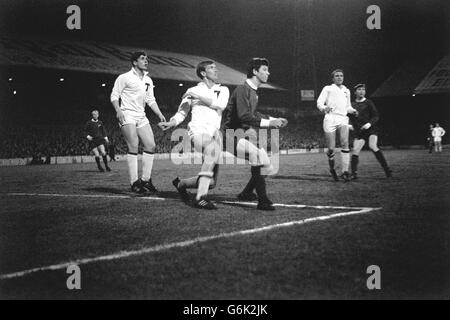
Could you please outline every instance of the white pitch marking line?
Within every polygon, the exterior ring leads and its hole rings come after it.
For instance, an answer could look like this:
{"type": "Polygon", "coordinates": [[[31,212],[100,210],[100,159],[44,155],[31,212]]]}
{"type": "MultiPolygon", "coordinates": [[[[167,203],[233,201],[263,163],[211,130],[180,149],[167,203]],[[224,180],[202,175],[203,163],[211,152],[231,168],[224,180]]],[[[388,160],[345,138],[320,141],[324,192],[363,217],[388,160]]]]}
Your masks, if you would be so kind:
{"type": "Polygon", "coordinates": [[[106,198],[127,199],[134,199],[155,200],[162,200],[160,201],[168,200],[172,200],[170,199],[162,198],[158,197],[144,196],[138,196],[134,197],[126,195],[97,195],[75,194],[50,194],[28,193],[9,193],[6,195],[15,196],[40,196],[47,197],[45,196],[52,197],[78,197],[99,198],[106,198]]]}
{"type": "MultiPolygon", "coordinates": [[[[47,194],[33,193],[7,193],[7,195],[14,196],[31,196],[54,197],[83,197],[92,198],[133,199],[154,200],[158,200],[162,201],[167,200],[177,200],[175,199],[165,198],[146,196],[138,196],[134,197],[126,195],[97,195],[75,194],[55,194],[51,193],[47,194]]],[[[367,207],[357,207],[335,206],[316,206],[312,205],[292,204],[285,204],[275,203],[272,205],[279,207],[303,208],[324,209],[340,209],[345,210],[350,209],[374,209],[367,207]]],[[[224,201],[218,201],[221,203],[226,204],[230,204],[247,205],[256,206],[257,204],[253,202],[224,201]]]]}
{"type": "Polygon", "coordinates": [[[290,226],[306,224],[316,221],[320,221],[347,216],[372,212],[382,208],[364,208],[356,211],[351,211],[333,214],[293,221],[256,228],[236,231],[227,233],[221,233],[217,235],[199,237],[189,240],[161,245],[130,251],[122,251],[112,254],[91,258],[81,259],[63,263],[35,268],[7,274],[0,274],[0,280],[2,280],[23,277],[23,276],[34,273],[43,271],[64,269],[71,265],[82,265],[102,261],[109,261],[133,256],[137,256],[149,253],[163,251],[178,247],[178,248],[190,246],[196,244],[218,239],[223,239],[241,235],[254,234],[260,232],[272,230],[290,226]]]}

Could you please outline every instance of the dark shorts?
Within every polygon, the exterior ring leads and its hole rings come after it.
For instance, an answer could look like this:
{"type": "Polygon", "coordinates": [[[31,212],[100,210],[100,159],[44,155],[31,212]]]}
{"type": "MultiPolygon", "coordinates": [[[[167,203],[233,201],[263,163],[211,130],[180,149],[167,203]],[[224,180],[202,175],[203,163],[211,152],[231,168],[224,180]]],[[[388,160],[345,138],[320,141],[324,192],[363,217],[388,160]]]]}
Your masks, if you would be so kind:
{"type": "Polygon", "coordinates": [[[379,129],[372,127],[366,130],[360,130],[354,131],[354,138],[359,140],[362,139],[368,141],[369,137],[372,135],[378,135],[378,130],[379,129]]]}
{"type": "Polygon", "coordinates": [[[95,138],[91,141],[89,141],[89,149],[91,150],[101,145],[106,145],[106,142],[104,138],[95,138]]]}

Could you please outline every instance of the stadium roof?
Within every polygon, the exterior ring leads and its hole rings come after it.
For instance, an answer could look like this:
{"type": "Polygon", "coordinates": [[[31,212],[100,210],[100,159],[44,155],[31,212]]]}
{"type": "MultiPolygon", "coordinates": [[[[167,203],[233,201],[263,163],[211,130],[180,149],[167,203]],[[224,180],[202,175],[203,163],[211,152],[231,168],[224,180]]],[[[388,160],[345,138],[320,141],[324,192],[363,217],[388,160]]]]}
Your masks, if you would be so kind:
{"type": "Polygon", "coordinates": [[[403,96],[409,96],[413,94],[430,94],[450,92],[450,55],[445,55],[444,57],[434,58],[408,60],[393,73],[371,96],[376,97],[403,96]]]}
{"type": "MultiPolygon", "coordinates": [[[[129,57],[133,51],[145,50],[149,59],[149,73],[152,78],[189,82],[199,82],[195,69],[198,63],[205,60],[214,60],[203,56],[199,56],[140,48],[128,47],[101,43],[51,40],[45,39],[21,39],[0,37],[0,65],[10,65],[40,67],[58,69],[90,72],[97,73],[120,74],[130,70],[129,57]]],[[[245,81],[246,75],[215,60],[219,69],[220,84],[229,85],[239,85],[245,81]]],[[[283,88],[270,84],[263,84],[261,88],[284,90],[283,88]]]]}

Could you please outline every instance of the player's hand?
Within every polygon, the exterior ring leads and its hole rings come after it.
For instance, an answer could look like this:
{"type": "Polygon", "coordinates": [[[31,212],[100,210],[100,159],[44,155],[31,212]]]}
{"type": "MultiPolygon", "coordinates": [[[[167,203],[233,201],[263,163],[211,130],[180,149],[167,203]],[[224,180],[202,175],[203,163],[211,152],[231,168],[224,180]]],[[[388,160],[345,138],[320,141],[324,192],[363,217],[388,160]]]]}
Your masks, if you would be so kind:
{"type": "Polygon", "coordinates": [[[358,115],[358,111],[356,109],[352,108],[348,108],[347,111],[347,113],[352,114],[356,116],[358,115]]]}
{"type": "Polygon", "coordinates": [[[280,128],[282,126],[283,122],[278,118],[276,119],[270,120],[269,125],[269,127],[278,128],[280,128]]]}
{"type": "Polygon", "coordinates": [[[87,139],[90,141],[94,140],[93,139],[93,137],[89,135],[88,134],[87,139]]]}
{"type": "Polygon", "coordinates": [[[158,127],[159,127],[164,131],[165,131],[171,128],[176,126],[175,122],[171,121],[168,122],[164,121],[159,123],[158,122],[158,127]]]}
{"type": "Polygon", "coordinates": [[[353,125],[348,125],[349,130],[353,131],[354,129],[353,125]]]}
{"type": "Polygon", "coordinates": [[[288,122],[288,120],[284,118],[280,118],[278,119],[282,121],[282,125],[281,126],[282,128],[287,126],[288,122]]]}
{"type": "Polygon", "coordinates": [[[333,112],[333,108],[329,106],[325,106],[325,108],[323,110],[324,113],[327,114],[331,112],[332,110],[333,112]]]}
{"type": "Polygon", "coordinates": [[[108,137],[103,138],[105,139],[106,143],[109,143],[109,141],[108,137]]]}
{"type": "Polygon", "coordinates": [[[163,114],[160,114],[159,116],[160,122],[166,122],[167,121],[163,114]]]}
{"type": "Polygon", "coordinates": [[[119,110],[116,115],[116,117],[121,125],[122,124],[125,122],[125,117],[124,113],[120,110],[119,110]]]}
{"type": "Polygon", "coordinates": [[[371,123],[367,123],[361,127],[362,130],[366,130],[370,128],[371,127],[371,123]]]}

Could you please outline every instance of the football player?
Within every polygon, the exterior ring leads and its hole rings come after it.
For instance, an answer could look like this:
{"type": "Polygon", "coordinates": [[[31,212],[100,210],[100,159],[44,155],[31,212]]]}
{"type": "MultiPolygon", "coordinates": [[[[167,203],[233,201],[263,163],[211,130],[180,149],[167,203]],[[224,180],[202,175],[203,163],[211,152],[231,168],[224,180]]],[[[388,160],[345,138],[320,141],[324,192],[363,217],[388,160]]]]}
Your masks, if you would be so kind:
{"type": "Polygon", "coordinates": [[[92,119],[87,122],[85,126],[86,137],[89,142],[89,148],[94,154],[98,169],[100,172],[104,172],[100,162],[100,156],[102,156],[106,171],[112,171],[109,167],[105,149],[105,146],[108,142],[108,138],[104,127],[102,121],[99,120],[99,111],[94,109],[91,113],[92,119]]]}
{"type": "Polygon", "coordinates": [[[317,100],[317,108],[325,114],[323,122],[323,128],[325,135],[328,150],[327,155],[329,162],[330,173],[335,181],[340,181],[335,170],[335,159],[334,161],[336,142],[336,132],[339,132],[341,149],[342,169],[342,178],[346,181],[350,181],[349,166],[350,161],[349,136],[349,119],[347,114],[356,112],[351,105],[351,100],[350,91],[343,85],[344,77],[344,72],[340,69],[335,69],[331,74],[332,84],[324,87],[321,92],[317,100]]]}
{"type": "Polygon", "coordinates": [[[128,170],[132,192],[139,193],[143,193],[147,192],[156,193],[157,189],[153,185],[151,177],[154,158],[155,144],[153,132],[145,113],[145,106],[148,105],[161,121],[167,121],[158,106],[154,94],[154,87],[152,79],[148,75],[148,61],[146,53],[142,51],[133,53],[130,60],[132,66],[131,70],[126,73],[119,75],[115,82],[111,95],[111,102],[116,112],[120,127],[127,144],[128,150],[127,158],[128,170]],[[138,180],[138,149],[140,139],[144,147],[142,158],[142,176],[138,180]]]}
{"type": "Polygon", "coordinates": [[[434,140],[435,150],[435,152],[442,152],[442,137],[445,135],[446,131],[441,127],[440,127],[439,123],[436,123],[435,126],[432,131],[432,135],[434,140]]]}
{"type": "Polygon", "coordinates": [[[227,105],[229,97],[229,91],[227,87],[218,84],[218,72],[216,64],[212,61],[203,61],[198,64],[196,70],[197,76],[202,80],[195,87],[189,88],[183,96],[177,113],[171,118],[169,122],[163,122],[158,125],[165,130],[177,126],[184,121],[190,111],[192,115],[191,120],[188,125],[188,133],[196,151],[203,154],[203,162],[201,170],[197,176],[180,180],[178,177],[173,180],[173,184],[180,194],[186,203],[189,199],[189,195],[186,189],[197,188],[197,193],[192,206],[203,209],[217,209],[216,205],[207,198],[208,190],[214,188],[217,182],[218,174],[218,164],[221,153],[221,141],[220,128],[222,113],[227,105]]]}
{"type": "Polygon", "coordinates": [[[386,161],[383,153],[378,146],[378,130],[377,123],[379,119],[378,112],[373,102],[369,99],[365,98],[366,92],[366,88],[364,84],[358,84],[354,87],[356,98],[352,105],[357,112],[356,114],[350,116],[351,122],[355,137],[353,144],[351,163],[351,171],[352,169],[351,178],[353,179],[357,179],[357,170],[359,159],[359,154],[363,147],[366,141],[368,141],[369,147],[382,167],[387,177],[392,177],[392,172],[386,161]]]}

